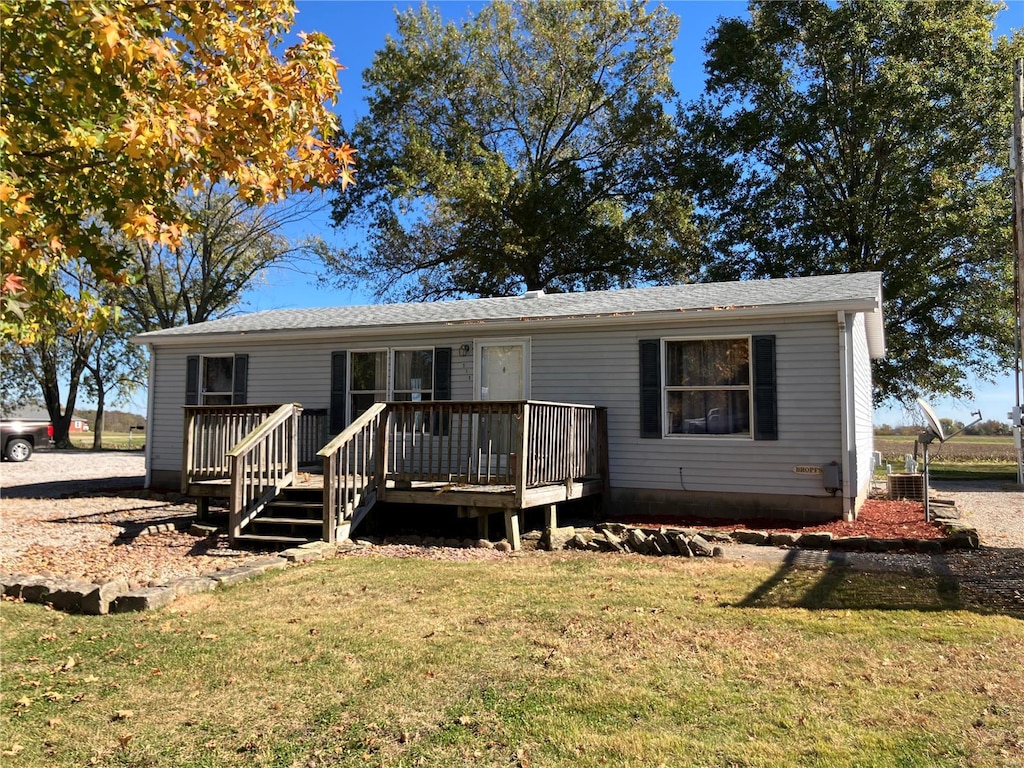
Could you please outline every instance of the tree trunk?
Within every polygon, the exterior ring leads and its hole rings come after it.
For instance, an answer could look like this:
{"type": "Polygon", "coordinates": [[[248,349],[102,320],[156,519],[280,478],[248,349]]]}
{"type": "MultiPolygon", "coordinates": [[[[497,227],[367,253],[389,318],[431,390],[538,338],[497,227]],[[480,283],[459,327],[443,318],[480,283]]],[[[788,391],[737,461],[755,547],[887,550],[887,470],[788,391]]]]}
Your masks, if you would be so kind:
{"type": "Polygon", "coordinates": [[[93,450],[99,450],[102,448],[102,443],[104,427],[105,393],[102,387],[97,387],[96,404],[96,411],[95,422],[93,426],[93,450]]]}

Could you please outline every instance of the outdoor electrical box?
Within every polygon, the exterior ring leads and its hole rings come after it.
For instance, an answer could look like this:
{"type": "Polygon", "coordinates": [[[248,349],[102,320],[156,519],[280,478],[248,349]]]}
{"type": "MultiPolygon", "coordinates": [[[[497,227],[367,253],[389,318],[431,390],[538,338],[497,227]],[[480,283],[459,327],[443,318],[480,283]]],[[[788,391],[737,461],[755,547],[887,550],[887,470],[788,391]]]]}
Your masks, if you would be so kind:
{"type": "Polygon", "coordinates": [[[833,495],[842,489],[841,474],[841,467],[836,461],[822,465],[822,477],[824,489],[833,495]]]}

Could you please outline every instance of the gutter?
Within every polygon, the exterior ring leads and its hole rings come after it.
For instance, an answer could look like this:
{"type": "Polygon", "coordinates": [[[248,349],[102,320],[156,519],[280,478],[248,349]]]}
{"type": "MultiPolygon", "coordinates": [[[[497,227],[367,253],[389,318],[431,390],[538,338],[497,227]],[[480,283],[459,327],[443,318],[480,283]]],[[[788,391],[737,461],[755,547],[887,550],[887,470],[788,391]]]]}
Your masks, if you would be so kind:
{"type": "Polygon", "coordinates": [[[853,401],[852,382],[849,375],[852,368],[851,354],[852,348],[849,339],[852,329],[848,327],[847,314],[842,311],[837,312],[839,351],[841,446],[841,463],[843,506],[843,519],[849,522],[854,521],[855,498],[852,492],[851,460],[851,447],[853,443],[853,428],[854,418],[849,409],[853,401]]]}

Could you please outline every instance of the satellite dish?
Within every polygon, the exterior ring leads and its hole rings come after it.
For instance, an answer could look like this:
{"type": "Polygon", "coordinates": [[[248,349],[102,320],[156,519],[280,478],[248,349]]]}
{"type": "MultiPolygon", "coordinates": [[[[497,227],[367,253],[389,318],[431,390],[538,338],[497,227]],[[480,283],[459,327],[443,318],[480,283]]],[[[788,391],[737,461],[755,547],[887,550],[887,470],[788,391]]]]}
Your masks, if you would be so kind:
{"type": "Polygon", "coordinates": [[[917,398],[917,403],[921,411],[925,418],[929,428],[936,436],[940,442],[944,442],[946,439],[941,423],[934,411],[928,403],[921,398],[917,398]]]}

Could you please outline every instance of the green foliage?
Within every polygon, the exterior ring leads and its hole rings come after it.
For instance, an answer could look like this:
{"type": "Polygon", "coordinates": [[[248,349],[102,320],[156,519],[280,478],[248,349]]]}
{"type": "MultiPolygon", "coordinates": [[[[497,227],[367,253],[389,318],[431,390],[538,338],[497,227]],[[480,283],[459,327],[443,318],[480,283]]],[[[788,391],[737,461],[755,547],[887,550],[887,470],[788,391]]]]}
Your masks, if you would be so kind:
{"type": "Polygon", "coordinates": [[[675,96],[668,76],[678,21],[661,6],[648,10],[640,3],[566,1],[515,3],[498,0],[460,25],[446,23],[426,6],[398,14],[398,35],[379,51],[365,77],[370,113],[355,126],[353,142],[360,147],[360,184],[334,201],[334,222],[339,226],[362,225],[372,233],[366,244],[338,255],[334,265],[342,284],[374,286],[381,295],[409,299],[511,295],[525,288],[564,291],[681,280],[690,273],[683,254],[693,251],[690,201],[670,183],[667,160],[676,132],[664,105],[675,96]]]}
{"type": "Polygon", "coordinates": [[[876,399],[910,402],[920,394],[966,396],[969,373],[989,379],[1012,357],[1010,187],[1005,163],[1012,98],[1010,54],[1021,55],[1024,35],[993,43],[990,33],[999,5],[987,1],[751,2],[749,20],[723,19],[706,43],[708,79],[704,96],[686,110],[680,176],[694,190],[707,241],[708,279],[776,277],[863,271],[882,271],[889,355],[876,367],[876,399]]]}

